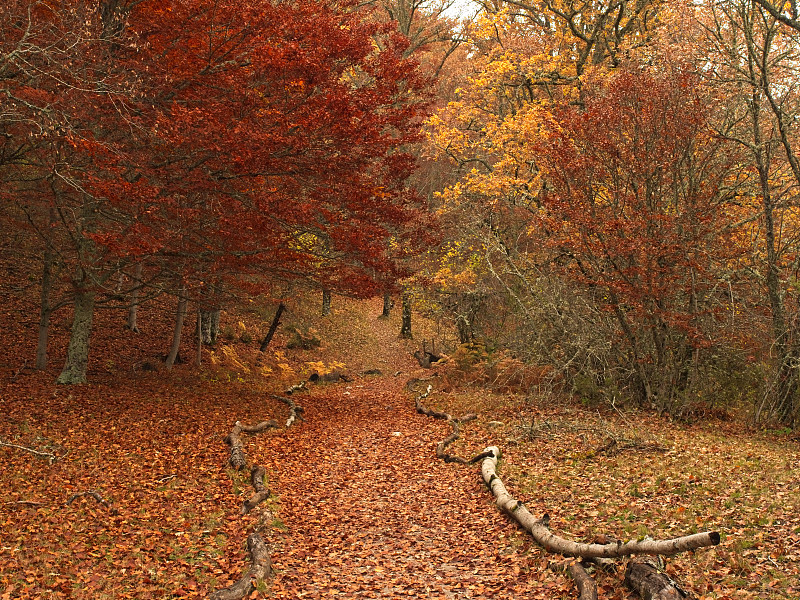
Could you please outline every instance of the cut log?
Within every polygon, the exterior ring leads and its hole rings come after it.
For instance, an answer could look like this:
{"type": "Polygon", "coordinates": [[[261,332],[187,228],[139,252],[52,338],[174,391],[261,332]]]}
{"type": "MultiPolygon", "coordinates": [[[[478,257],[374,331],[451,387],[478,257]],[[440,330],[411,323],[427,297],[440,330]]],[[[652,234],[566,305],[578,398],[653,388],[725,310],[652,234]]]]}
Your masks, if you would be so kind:
{"type": "Polygon", "coordinates": [[[720,536],[718,532],[706,532],[665,540],[632,540],[624,543],[596,544],[579,543],[554,535],[544,522],[549,519],[546,514],[541,520],[536,519],[525,506],[510,495],[495,470],[500,453],[498,447],[489,447],[484,451],[491,454],[482,461],[482,477],[496,499],[497,506],[507,513],[532,535],[536,542],[548,551],[568,556],[587,558],[599,557],[612,558],[641,554],[660,555],[673,555],[678,553],[719,544],[720,536]]]}
{"type": "Polygon", "coordinates": [[[251,471],[251,481],[254,488],[255,492],[249,499],[244,502],[241,511],[242,516],[248,513],[254,508],[269,497],[270,492],[264,484],[264,479],[266,475],[265,468],[254,464],[251,471]]]}
{"type": "Polygon", "coordinates": [[[643,600],[683,600],[688,597],[687,593],[678,586],[669,576],[662,572],[649,561],[635,559],[630,561],[626,570],[625,579],[626,584],[640,595],[643,600]]]}
{"type": "Polygon", "coordinates": [[[258,582],[266,580],[270,577],[272,568],[268,547],[258,533],[251,533],[247,540],[247,546],[251,564],[250,568],[238,581],[228,588],[214,592],[208,600],[240,600],[247,597],[255,590],[258,582]]]}

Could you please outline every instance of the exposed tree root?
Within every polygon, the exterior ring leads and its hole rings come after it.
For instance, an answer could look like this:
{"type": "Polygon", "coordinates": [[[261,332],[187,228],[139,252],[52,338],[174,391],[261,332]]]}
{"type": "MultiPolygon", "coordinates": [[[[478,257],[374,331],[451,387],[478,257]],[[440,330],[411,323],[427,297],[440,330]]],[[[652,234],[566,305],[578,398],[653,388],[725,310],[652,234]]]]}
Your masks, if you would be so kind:
{"type": "Polygon", "coordinates": [[[282,402],[288,406],[290,410],[290,413],[285,424],[286,429],[287,428],[291,427],[297,419],[302,419],[302,414],[304,411],[303,407],[298,405],[290,398],[274,395],[272,397],[282,402]]]}
{"type": "Polygon", "coordinates": [[[5,441],[0,440],[0,446],[18,449],[28,452],[34,455],[47,460],[51,465],[58,459],[54,454],[47,452],[38,451],[31,448],[11,443],[3,442],[5,441]]]}
{"type": "Polygon", "coordinates": [[[719,544],[721,536],[716,532],[706,532],[665,540],[632,540],[625,543],[620,542],[604,544],[590,543],[578,543],[555,535],[548,529],[544,518],[538,521],[520,501],[515,500],[508,492],[495,471],[500,452],[497,447],[490,447],[485,450],[491,453],[482,463],[482,476],[496,499],[496,504],[527,530],[542,547],[549,551],[567,556],[586,558],[600,557],[607,558],[615,558],[640,554],[663,555],[673,555],[678,553],[719,544]]]}
{"type": "Polygon", "coordinates": [[[259,533],[253,533],[248,536],[247,541],[248,552],[251,563],[251,567],[238,581],[228,588],[214,592],[210,597],[210,600],[240,600],[247,597],[255,590],[258,583],[270,577],[272,569],[268,546],[261,537],[259,533]]]}
{"type": "Polygon", "coordinates": [[[688,593],[681,589],[679,585],[650,561],[639,559],[630,560],[626,570],[625,579],[630,588],[634,590],[645,600],[682,600],[689,597],[688,593]]]}
{"type": "Polygon", "coordinates": [[[94,490],[88,490],[90,491],[78,492],[72,494],[65,504],[70,507],[74,501],[79,497],[86,496],[91,496],[98,502],[106,507],[112,515],[118,514],[117,509],[112,506],[101,494],[94,490]]]}
{"type": "Polygon", "coordinates": [[[264,479],[266,472],[264,468],[255,464],[251,471],[251,480],[255,493],[249,499],[244,502],[240,513],[244,515],[248,513],[259,504],[269,497],[270,492],[264,484],[264,479]]]}

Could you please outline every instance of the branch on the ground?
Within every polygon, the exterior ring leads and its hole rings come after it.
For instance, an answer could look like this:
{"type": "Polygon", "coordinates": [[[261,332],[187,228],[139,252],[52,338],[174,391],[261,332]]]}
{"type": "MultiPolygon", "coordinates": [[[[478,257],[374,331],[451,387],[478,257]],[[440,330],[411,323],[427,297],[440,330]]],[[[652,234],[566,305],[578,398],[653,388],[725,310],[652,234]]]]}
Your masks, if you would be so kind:
{"type": "Polygon", "coordinates": [[[74,501],[79,497],[86,496],[91,496],[98,502],[106,507],[111,514],[115,515],[119,513],[100,493],[94,490],[87,491],[73,493],[65,504],[70,507],[74,501]]]}
{"type": "Polygon", "coordinates": [[[597,585],[593,578],[588,572],[582,562],[574,560],[568,560],[568,561],[557,563],[551,567],[561,571],[566,571],[575,583],[579,593],[579,600],[598,600],[597,585]]]}
{"type": "Polygon", "coordinates": [[[223,439],[230,447],[230,455],[228,464],[236,470],[240,470],[245,468],[247,463],[240,435],[243,432],[253,435],[278,426],[277,421],[272,420],[268,421],[264,421],[252,426],[244,425],[238,421],[234,424],[231,432],[223,439]]]}
{"type": "Polygon", "coordinates": [[[31,448],[11,443],[5,442],[0,439],[0,446],[18,449],[28,452],[34,455],[47,460],[51,465],[58,459],[53,453],[39,451],[31,448]]]}
{"type": "Polygon", "coordinates": [[[267,545],[258,533],[251,533],[247,540],[247,546],[251,564],[250,569],[235,583],[231,587],[214,592],[208,600],[240,600],[247,597],[255,590],[258,583],[270,577],[272,568],[267,545]]]}
{"type": "Polygon", "coordinates": [[[294,385],[293,385],[287,389],[285,393],[288,395],[290,395],[298,391],[300,391],[306,389],[307,381],[303,381],[299,383],[294,385]]]}
{"type": "Polygon", "coordinates": [[[634,440],[611,438],[607,442],[586,454],[586,458],[593,458],[598,455],[605,454],[613,456],[625,451],[662,452],[666,452],[670,449],[657,443],[646,442],[634,440]]]}
{"type": "Polygon", "coordinates": [[[278,423],[274,420],[270,420],[268,421],[264,421],[252,426],[242,425],[238,422],[236,424],[242,432],[247,433],[253,435],[264,431],[271,428],[278,428],[278,423]]]}
{"type": "Polygon", "coordinates": [[[242,516],[248,513],[254,508],[269,497],[270,492],[264,484],[264,479],[266,475],[265,468],[254,464],[251,471],[251,480],[255,493],[247,500],[243,504],[241,511],[242,516]]]}
{"type": "Polygon", "coordinates": [[[446,450],[448,446],[456,441],[460,435],[460,424],[475,420],[478,416],[473,413],[466,414],[460,417],[454,417],[447,413],[436,411],[425,406],[421,403],[421,399],[426,397],[431,393],[432,386],[428,385],[426,392],[415,398],[416,412],[431,417],[435,419],[446,420],[451,426],[454,431],[437,445],[436,452],[437,457],[447,462],[451,462],[461,464],[473,464],[486,457],[484,452],[471,459],[466,459],[456,456],[448,454],[446,450]]]}
{"type": "Polygon", "coordinates": [[[635,591],[643,598],[654,600],[682,600],[690,596],[675,581],[648,560],[634,559],[629,562],[625,576],[625,580],[629,587],[635,591]]]}
{"type": "Polygon", "coordinates": [[[496,467],[500,452],[497,447],[490,447],[485,450],[492,454],[484,459],[482,465],[482,473],[483,479],[495,497],[498,506],[517,521],[522,527],[529,531],[537,543],[549,551],[567,556],[586,558],[598,557],[613,558],[640,554],[663,555],[673,555],[678,553],[719,544],[720,536],[718,532],[706,532],[665,540],[632,540],[625,543],[620,542],[605,544],[596,544],[578,543],[555,535],[548,530],[546,521],[550,521],[546,514],[541,520],[536,519],[521,502],[516,500],[509,494],[500,478],[496,475],[496,467]]]}
{"type": "Polygon", "coordinates": [[[290,410],[290,413],[285,425],[286,428],[291,427],[298,418],[302,420],[302,414],[304,411],[303,407],[298,405],[290,398],[274,395],[272,397],[282,402],[288,406],[290,410]]]}

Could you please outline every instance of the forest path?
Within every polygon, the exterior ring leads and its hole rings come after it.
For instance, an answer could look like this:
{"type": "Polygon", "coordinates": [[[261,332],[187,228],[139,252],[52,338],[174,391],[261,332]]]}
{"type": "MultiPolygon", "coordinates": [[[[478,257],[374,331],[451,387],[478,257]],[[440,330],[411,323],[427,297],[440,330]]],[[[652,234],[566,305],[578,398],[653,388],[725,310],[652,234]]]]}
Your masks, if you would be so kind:
{"type": "Polygon", "coordinates": [[[297,397],[305,409],[305,422],[280,435],[262,438],[251,454],[268,469],[270,487],[280,498],[279,514],[288,529],[274,538],[273,560],[276,571],[271,591],[276,598],[509,598],[535,590],[525,555],[513,543],[512,526],[494,507],[476,468],[443,463],[435,455],[435,444],[451,432],[446,424],[415,413],[412,396],[401,388],[405,378],[385,376],[324,387],[307,396],[297,397]]]}

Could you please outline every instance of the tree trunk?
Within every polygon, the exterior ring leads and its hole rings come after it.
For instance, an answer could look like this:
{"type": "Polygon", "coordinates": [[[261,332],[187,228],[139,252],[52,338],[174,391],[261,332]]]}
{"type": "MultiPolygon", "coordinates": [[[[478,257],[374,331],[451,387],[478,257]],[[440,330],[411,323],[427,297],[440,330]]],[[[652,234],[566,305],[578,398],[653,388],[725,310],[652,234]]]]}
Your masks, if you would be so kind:
{"type": "Polygon", "coordinates": [[[89,346],[93,315],[95,296],[94,292],[83,289],[79,289],[76,294],[74,304],[74,314],[66,361],[62,371],[56,382],[60,384],[72,384],[85,383],[88,366],[89,346]]]}
{"type": "Polygon", "coordinates": [[[322,309],[322,316],[328,316],[331,311],[331,291],[323,288],[322,309]]]}
{"type": "Polygon", "coordinates": [[[142,276],[143,266],[142,261],[136,264],[134,275],[134,284],[131,293],[131,299],[128,310],[128,314],[126,327],[130,330],[137,333],[139,332],[137,324],[137,316],[140,290],[142,285],[142,276]]]}
{"type": "Polygon", "coordinates": [[[202,366],[202,354],[203,342],[202,319],[202,313],[199,304],[197,309],[196,330],[197,351],[196,356],[196,366],[202,366]]]}
{"type": "Polygon", "coordinates": [[[402,296],[402,319],[400,337],[409,339],[413,338],[411,321],[412,309],[412,298],[410,292],[406,291],[403,291],[402,296]]]}
{"type": "Polygon", "coordinates": [[[46,369],[47,363],[47,349],[49,334],[49,326],[52,313],[52,308],[50,304],[50,294],[52,290],[53,276],[53,268],[55,260],[55,256],[49,244],[44,253],[44,261],[41,287],[40,310],[40,316],[36,357],[36,369],[41,370],[46,369]]]}
{"type": "Polygon", "coordinates": [[[170,371],[174,364],[179,352],[182,328],[185,317],[187,304],[187,297],[185,288],[181,288],[179,292],[179,298],[176,316],[172,345],[165,362],[166,369],[170,371]]]}
{"type": "Polygon", "coordinates": [[[385,292],[383,298],[383,308],[382,312],[381,317],[386,318],[390,317],[390,313],[392,306],[392,301],[390,292],[385,292]]]}
{"type": "Polygon", "coordinates": [[[219,325],[221,309],[219,308],[215,308],[213,309],[201,309],[200,312],[201,332],[202,332],[203,343],[207,345],[213,345],[215,344],[219,334],[219,325]]]}
{"type": "Polygon", "coordinates": [[[275,314],[267,334],[261,343],[260,347],[260,351],[264,352],[270,343],[279,325],[280,319],[285,309],[285,305],[281,302],[278,307],[275,314]]]}

